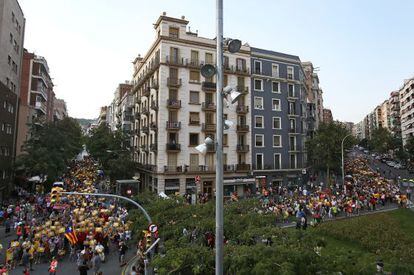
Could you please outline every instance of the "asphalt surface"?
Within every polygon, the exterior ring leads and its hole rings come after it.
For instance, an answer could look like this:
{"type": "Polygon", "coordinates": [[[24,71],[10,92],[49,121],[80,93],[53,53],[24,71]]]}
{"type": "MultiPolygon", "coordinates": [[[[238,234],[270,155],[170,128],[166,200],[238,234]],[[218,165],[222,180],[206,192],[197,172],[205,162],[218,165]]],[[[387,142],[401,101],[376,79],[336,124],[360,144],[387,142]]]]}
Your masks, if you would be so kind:
{"type": "MultiPolygon", "coordinates": [[[[104,275],[112,275],[121,274],[122,267],[119,266],[118,259],[118,253],[115,247],[111,245],[110,253],[106,258],[107,261],[101,265],[101,270],[104,275]]],[[[77,267],[76,262],[70,262],[67,255],[63,260],[58,263],[57,275],[72,275],[79,274],[77,267]]],[[[1,262],[4,263],[5,257],[5,251],[7,248],[10,241],[16,238],[15,232],[6,236],[4,227],[0,227],[0,243],[4,246],[0,256],[1,258],[1,262]]],[[[29,273],[32,275],[47,275],[48,273],[49,263],[42,263],[33,266],[34,270],[29,273]]],[[[129,244],[129,248],[127,252],[127,260],[131,258],[135,255],[135,246],[129,244]]],[[[17,266],[17,268],[9,272],[10,275],[20,274],[19,275],[23,274],[23,266],[17,266]]],[[[94,274],[92,267],[88,272],[88,274],[94,274]]]]}

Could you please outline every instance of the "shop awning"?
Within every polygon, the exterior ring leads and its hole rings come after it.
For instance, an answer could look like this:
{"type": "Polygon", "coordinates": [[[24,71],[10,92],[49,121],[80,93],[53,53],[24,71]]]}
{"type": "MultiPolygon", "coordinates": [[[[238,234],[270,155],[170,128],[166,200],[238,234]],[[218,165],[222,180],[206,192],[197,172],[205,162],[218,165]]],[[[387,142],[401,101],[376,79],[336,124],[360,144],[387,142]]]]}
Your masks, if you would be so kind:
{"type": "Polygon", "coordinates": [[[237,178],[233,179],[224,179],[223,184],[226,185],[242,185],[255,184],[255,179],[253,178],[237,178]]]}

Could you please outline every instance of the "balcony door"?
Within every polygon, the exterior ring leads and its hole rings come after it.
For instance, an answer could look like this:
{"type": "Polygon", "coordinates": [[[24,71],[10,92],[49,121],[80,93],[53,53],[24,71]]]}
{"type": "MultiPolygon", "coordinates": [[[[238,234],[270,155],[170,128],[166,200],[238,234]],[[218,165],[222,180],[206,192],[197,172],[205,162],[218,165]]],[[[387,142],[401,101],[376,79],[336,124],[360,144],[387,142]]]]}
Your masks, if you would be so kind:
{"type": "Polygon", "coordinates": [[[215,160],[215,154],[209,153],[210,154],[206,154],[206,157],[205,162],[207,166],[207,168],[209,171],[213,171],[214,169],[215,163],[214,158],[215,160]]]}
{"type": "Polygon", "coordinates": [[[175,169],[177,166],[177,154],[171,153],[173,154],[168,154],[168,159],[167,161],[169,169],[175,169]]]}
{"type": "Polygon", "coordinates": [[[177,48],[171,47],[170,50],[170,62],[174,63],[178,63],[179,55],[179,49],[177,48]]]}
{"type": "Polygon", "coordinates": [[[208,124],[214,124],[214,113],[206,113],[205,116],[205,123],[208,124]]]}
{"type": "Polygon", "coordinates": [[[214,98],[213,93],[206,93],[205,96],[205,100],[207,105],[211,103],[214,103],[214,98]]]}
{"type": "Polygon", "coordinates": [[[178,122],[178,115],[177,111],[169,111],[169,122],[178,122]]]}
{"type": "Polygon", "coordinates": [[[197,171],[199,164],[199,154],[190,154],[190,170],[193,171],[197,171]]]}
{"type": "Polygon", "coordinates": [[[178,69],[176,68],[169,68],[169,75],[170,79],[178,79],[178,69]]]}
{"type": "Polygon", "coordinates": [[[170,89],[169,92],[169,99],[172,100],[176,100],[174,101],[178,100],[178,91],[175,89],[170,89]]]}

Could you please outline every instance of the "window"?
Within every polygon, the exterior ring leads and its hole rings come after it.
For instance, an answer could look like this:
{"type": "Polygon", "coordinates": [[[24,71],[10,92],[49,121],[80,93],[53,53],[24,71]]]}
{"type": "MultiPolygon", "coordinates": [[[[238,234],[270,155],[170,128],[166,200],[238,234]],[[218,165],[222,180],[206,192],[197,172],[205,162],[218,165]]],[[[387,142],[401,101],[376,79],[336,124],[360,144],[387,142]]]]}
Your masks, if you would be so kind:
{"type": "Polygon", "coordinates": [[[199,114],[198,112],[190,112],[189,124],[192,125],[199,125],[200,121],[199,114]]]}
{"type": "Polygon", "coordinates": [[[13,44],[13,35],[14,34],[10,33],[10,43],[13,44]]]}
{"type": "Polygon", "coordinates": [[[293,79],[294,72],[294,68],[292,67],[287,67],[287,79],[293,79]]]}
{"type": "Polygon", "coordinates": [[[279,76],[279,69],[278,65],[274,64],[272,64],[272,77],[278,78],[279,76]]]}
{"type": "Polygon", "coordinates": [[[274,154],[274,169],[281,169],[281,155],[279,154],[274,154]]]}
{"type": "Polygon", "coordinates": [[[190,91],[190,98],[189,103],[192,104],[199,104],[199,92],[197,91],[190,91]]]}
{"type": "Polygon", "coordinates": [[[255,79],[254,82],[254,89],[259,91],[263,91],[263,80],[259,79],[255,79]]]}
{"type": "Polygon", "coordinates": [[[256,134],[255,137],[255,146],[258,147],[264,147],[264,135],[256,134]]]}
{"type": "Polygon", "coordinates": [[[225,88],[228,84],[228,75],[223,75],[223,84],[225,88]]]}
{"type": "Polygon", "coordinates": [[[213,64],[213,54],[211,53],[205,53],[205,63],[208,64],[213,64]]]}
{"type": "Polygon", "coordinates": [[[255,128],[264,128],[263,117],[264,116],[255,116],[255,128]]]}
{"type": "Polygon", "coordinates": [[[289,115],[296,115],[296,104],[293,102],[289,102],[289,109],[288,111],[289,115]]]}
{"type": "Polygon", "coordinates": [[[225,69],[229,69],[230,68],[229,63],[229,57],[228,56],[224,56],[223,59],[223,65],[225,69]]]}
{"type": "Polygon", "coordinates": [[[280,135],[273,135],[273,147],[282,147],[282,140],[280,135]]]}
{"type": "Polygon", "coordinates": [[[199,145],[199,134],[197,133],[190,133],[189,136],[189,146],[195,146],[199,145]]]}
{"type": "Polygon", "coordinates": [[[272,82],[272,92],[275,93],[280,93],[280,83],[278,82],[272,82]]]}
{"type": "Polygon", "coordinates": [[[280,111],[281,109],[280,100],[278,99],[272,99],[272,110],[276,111],[280,111]]]}
{"type": "Polygon", "coordinates": [[[199,154],[190,154],[190,169],[193,170],[198,169],[199,163],[199,154]]]}
{"type": "MultiPolygon", "coordinates": [[[[170,58],[169,62],[174,64],[178,64],[179,62],[179,49],[177,48],[171,47],[170,50],[170,58]]],[[[170,76],[171,78],[171,75],[170,76]]]]}
{"type": "Polygon", "coordinates": [[[170,27],[169,30],[169,37],[175,38],[179,38],[179,29],[174,27],[170,27]]]}
{"type": "Polygon", "coordinates": [[[199,83],[200,81],[200,73],[197,71],[190,71],[190,82],[194,82],[199,83]]]}
{"type": "Polygon", "coordinates": [[[288,96],[291,97],[295,97],[295,92],[294,85],[292,84],[288,84],[288,96]]]}
{"type": "Polygon", "coordinates": [[[237,58],[236,61],[236,70],[239,71],[246,71],[246,61],[245,59],[237,58]]]}
{"type": "Polygon", "coordinates": [[[263,170],[263,154],[256,154],[256,170],[263,170]]]}
{"type": "Polygon", "coordinates": [[[290,132],[294,132],[292,133],[296,132],[296,123],[295,119],[291,119],[289,120],[290,122],[290,132]]]}
{"type": "Polygon", "coordinates": [[[257,74],[261,74],[262,68],[262,62],[260,61],[255,60],[254,63],[254,73],[257,74]]]}
{"type": "Polygon", "coordinates": [[[228,134],[224,134],[223,137],[223,146],[228,146],[228,134]]]}
{"type": "Polygon", "coordinates": [[[191,61],[192,65],[198,65],[199,61],[199,55],[198,51],[191,50],[191,61]]]}
{"type": "Polygon", "coordinates": [[[290,167],[291,169],[295,169],[297,168],[296,165],[297,167],[296,162],[296,155],[294,154],[290,154],[290,158],[289,156],[290,162],[290,167]]]}
{"type": "Polygon", "coordinates": [[[254,97],[254,108],[257,109],[263,110],[263,98],[261,97],[254,97]]]}
{"type": "Polygon", "coordinates": [[[281,118],[279,117],[273,117],[272,120],[272,129],[281,129],[281,118]]]}
{"type": "Polygon", "coordinates": [[[12,61],[10,54],[8,57],[8,65],[11,65],[12,61]]]}
{"type": "Polygon", "coordinates": [[[291,151],[295,151],[296,149],[296,136],[290,136],[289,139],[289,150],[291,151]]]}

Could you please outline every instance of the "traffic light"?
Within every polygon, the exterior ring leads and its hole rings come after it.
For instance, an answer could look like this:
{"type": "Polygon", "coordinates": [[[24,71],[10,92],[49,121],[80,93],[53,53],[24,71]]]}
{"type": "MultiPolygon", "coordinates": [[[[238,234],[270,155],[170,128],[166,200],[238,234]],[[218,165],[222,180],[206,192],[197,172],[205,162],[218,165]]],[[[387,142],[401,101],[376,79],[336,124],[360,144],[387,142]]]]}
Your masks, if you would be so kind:
{"type": "Polygon", "coordinates": [[[144,232],[144,237],[146,250],[149,249],[150,245],[151,247],[152,241],[152,236],[151,232],[150,232],[147,230],[142,231],[144,232]]]}
{"type": "Polygon", "coordinates": [[[60,194],[63,190],[63,188],[59,187],[53,187],[51,190],[51,195],[50,202],[54,204],[55,203],[60,202],[60,194]]]}

